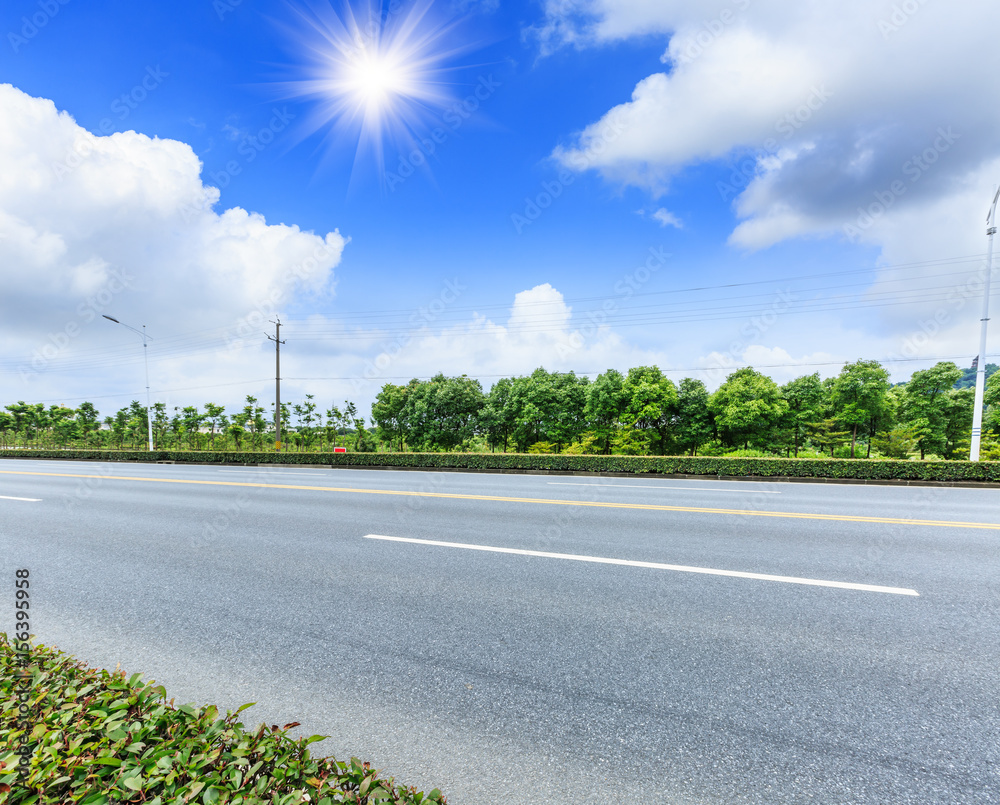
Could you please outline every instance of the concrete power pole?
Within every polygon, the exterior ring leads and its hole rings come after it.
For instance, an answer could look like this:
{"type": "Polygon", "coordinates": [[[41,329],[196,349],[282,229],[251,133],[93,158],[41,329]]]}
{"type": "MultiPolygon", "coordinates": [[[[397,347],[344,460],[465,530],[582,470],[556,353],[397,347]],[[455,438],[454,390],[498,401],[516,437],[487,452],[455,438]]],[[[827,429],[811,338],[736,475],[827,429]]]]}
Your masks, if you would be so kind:
{"type": "Polygon", "coordinates": [[[977,362],[973,426],[971,436],[970,461],[979,461],[981,438],[984,397],[986,379],[985,374],[986,366],[987,328],[989,320],[989,304],[993,257],[993,242],[997,229],[995,225],[995,217],[998,200],[1000,196],[1000,189],[998,189],[987,218],[988,246],[983,311],[981,321],[980,343],[977,362]]]}
{"type": "Polygon", "coordinates": [[[268,340],[274,341],[276,346],[276,390],[275,413],[275,447],[276,451],[281,451],[281,429],[280,374],[280,345],[286,342],[280,340],[280,320],[276,316],[276,321],[272,322],[276,327],[276,332],[275,337],[267,336],[268,340]]]}

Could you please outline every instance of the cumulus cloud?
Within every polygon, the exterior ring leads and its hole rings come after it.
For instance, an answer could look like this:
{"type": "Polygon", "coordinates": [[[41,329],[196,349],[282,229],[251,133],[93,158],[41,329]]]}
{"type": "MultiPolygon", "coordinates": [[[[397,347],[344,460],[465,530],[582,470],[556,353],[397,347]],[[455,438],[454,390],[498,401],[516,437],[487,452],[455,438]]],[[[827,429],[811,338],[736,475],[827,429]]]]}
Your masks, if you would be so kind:
{"type": "Polygon", "coordinates": [[[750,153],[752,166],[721,192],[743,220],[731,239],[740,248],[758,248],[801,235],[842,235],[858,214],[899,181],[907,188],[897,198],[890,216],[969,189],[970,178],[1000,156],[1000,106],[983,102],[982,76],[991,74],[991,33],[1000,21],[1000,7],[982,0],[955,5],[918,0],[847,0],[838,4],[800,3],[789,0],[737,0],[709,14],[695,4],[657,0],[552,0],[546,4],[546,21],[535,31],[548,48],[568,43],[581,48],[638,36],[660,35],[669,38],[663,58],[667,68],[640,80],[630,97],[554,152],[571,169],[596,169],[611,180],[643,186],[660,195],[668,189],[670,177],[685,165],[750,153]]]}
{"type": "MultiPolygon", "coordinates": [[[[258,310],[272,313],[289,305],[299,294],[330,292],[333,287],[333,269],[339,263],[347,240],[336,230],[323,235],[303,231],[295,225],[268,224],[262,215],[237,208],[216,211],[220,190],[203,184],[200,161],[186,143],[149,137],[134,131],[96,137],[48,100],[31,97],[10,85],[0,85],[0,156],[5,167],[0,174],[0,262],[4,284],[3,363],[8,379],[5,396],[35,398],[85,384],[88,373],[116,374],[115,366],[85,358],[130,336],[99,318],[106,313],[138,327],[145,323],[151,335],[216,329],[258,310]]],[[[171,382],[190,382],[198,367],[164,364],[160,367],[171,382]]],[[[212,368],[205,363],[200,368],[211,376],[212,368]]]]}
{"type": "Polygon", "coordinates": [[[370,346],[382,346],[376,358],[355,364],[366,379],[352,384],[359,392],[375,395],[386,377],[424,376],[433,371],[482,377],[484,388],[488,388],[500,376],[528,374],[540,365],[550,371],[602,372],[609,368],[627,369],[632,366],[654,363],[666,367],[668,358],[664,353],[641,349],[626,341],[609,323],[607,314],[574,316],[562,293],[547,283],[516,293],[505,318],[474,313],[466,318],[445,316],[394,338],[381,338],[374,332],[370,346]]]}

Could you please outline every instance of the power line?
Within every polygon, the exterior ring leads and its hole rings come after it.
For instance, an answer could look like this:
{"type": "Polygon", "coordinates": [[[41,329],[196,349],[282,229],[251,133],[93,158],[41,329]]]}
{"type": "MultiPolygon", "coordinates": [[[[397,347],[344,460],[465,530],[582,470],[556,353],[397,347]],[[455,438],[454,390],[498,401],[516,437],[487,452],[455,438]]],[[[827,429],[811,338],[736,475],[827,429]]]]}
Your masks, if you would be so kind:
{"type": "MultiPolygon", "coordinates": [[[[955,286],[946,285],[915,289],[907,292],[886,291],[870,294],[871,300],[857,299],[851,295],[841,295],[821,299],[790,301],[778,312],[782,316],[812,313],[902,306],[937,300],[940,295],[929,292],[955,286]],[[895,300],[890,302],[878,301],[887,296],[895,300]]],[[[616,316],[608,315],[601,324],[613,325],[618,328],[643,327],[653,324],[680,324],[738,320],[752,317],[754,312],[769,313],[756,305],[731,305],[702,308],[691,308],[680,311],[622,313],[616,316]],[[732,313],[738,315],[697,315],[695,314],[732,313]]],[[[297,340],[330,343],[374,342],[404,335],[412,336],[421,330],[397,330],[363,335],[299,334],[297,340]]],[[[72,367],[54,359],[46,368],[50,371],[84,371],[114,365],[128,365],[139,362],[134,355],[124,359],[97,357],[80,360],[68,356],[64,360],[73,362],[72,367]]],[[[511,328],[507,325],[496,325],[510,333],[527,334],[578,330],[587,323],[567,321],[564,317],[528,320],[531,325],[557,324],[558,326],[526,326],[511,328]]],[[[215,349],[215,345],[207,344],[195,350],[154,350],[154,356],[160,361],[215,349]]],[[[465,330],[460,337],[492,337],[495,331],[485,329],[477,331],[465,330]]],[[[582,311],[580,315],[602,312],[598,311],[582,311]]],[[[990,296],[1000,298],[1000,289],[990,296]]]]}
{"type": "MultiPolygon", "coordinates": [[[[756,293],[701,300],[679,301],[633,306],[609,313],[599,308],[571,311],[575,319],[595,314],[607,316],[603,323],[621,328],[736,320],[748,315],[720,315],[733,312],[760,310],[759,306],[751,304],[735,305],[722,303],[770,296],[756,293]],[[681,306],[683,310],[671,311],[666,309],[681,306]]],[[[875,291],[863,294],[841,294],[818,299],[791,300],[780,312],[786,315],[909,305],[935,300],[932,290],[958,289],[958,283],[910,288],[904,291],[875,291]],[[887,296],[893,301],[879,301],[887,296]]],[[[967,263],[981,260],[979,255],[798,276],[634,294],[632,299],[661,295],[734,288],[798,280],[876,272],[913,270],[932,266],[967,263]]],[[[221,338],[232,334],[232,327],[218,327],[162,338],[152,352],[157,359],[164,360],[215,351],[232,342],[221,338]],[[196,338],[198,333],[218,334],[216,339],[196,338]]],[[[109,349],[74,350],[73,354],[58,356],[46,362],[45,371],[85,371],[115,365],[129,365],[139,362],[134,352],[118,347],[109,349]]],[[[313,327],[300,331],[299,340],[325,342],[330,344],[370,342],[422,332],[423,328],[377,330],[369,333],[350,332],[344,318],[365,315],[357,312],[341,315],[334,327],[313,327]]],[[[497,325],[510,332],[526,334],[578,329],[582,326],[562,316],[545,318],[545,312],[528,319],[525,326],[510,329],[509,323],[497,325]]],[[[498,307],[511,308],[508,304],[463,308],[449,307],[447,316],[437,318],[433,323],[442,326],[467,324],[467,320],[448,318],[465,310],[480,311],[498,307]]],[[[870,282],[795,289],[798,294],[853,287],[872,287],[870,282]]],[[[489,330],[464,331],[462,337],[489,337],[495,333],[489,330]]],[[[569,302],[620,299],[614,295],[563,300],[569,302]]],[[[889,283],[914,282],[914,278],[878,279],[876,286],[889,283]]],[[[24,361],[0,361],[0,367],[22,368],[24,361]]],[[[553,301],[522,303],[518,306],[552,307],[553,301]]],[[[372,311],[373,316],[393,315],[395,311],[372,311]]],[[[921,280],[948,274],[921,275],[921,280]]],[[[313,324],[308,320],[295,320],[302,324],[313,324]]],[[[261,345],[266,334],[261,331],[261,345]]]]}

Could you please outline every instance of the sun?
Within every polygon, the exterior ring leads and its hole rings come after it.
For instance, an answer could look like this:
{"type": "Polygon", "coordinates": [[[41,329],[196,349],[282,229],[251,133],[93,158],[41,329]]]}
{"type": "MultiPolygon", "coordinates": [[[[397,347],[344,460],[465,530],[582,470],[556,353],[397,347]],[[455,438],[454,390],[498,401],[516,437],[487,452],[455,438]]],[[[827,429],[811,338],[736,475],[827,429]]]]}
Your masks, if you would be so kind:
{"type": "Polygon", "coordinates": [[[345,77],[345,82],[363,103],[381,106],[392,103],[398,95],[405,97],[409,92],[406,66],[398,64],[378,55],[371,56],[367,55],[348,67],[345,77]]]}
{"type": "Polygon", "coordinates": [[[391,144],[409,150],[453,98],[446,76],[455,54],[469,49],[467,44],[453,45],[455,24],[437,19],[433,12],[433,0],[415,0],[409,3],[391,2],[384,7],[345,5],[339,12],[327,3],[313,4],[308,8],[295,7],[301,25],[293,32],[296,51],[304,56],[304,78],[281,83],[285,96],[313,100],[306,136],[320,131],[330,147],[327,154],[342,155],[344,138],[355,139],[355,167],[363,153],[373,155],[384,177],[386,146],[391,144]]]}

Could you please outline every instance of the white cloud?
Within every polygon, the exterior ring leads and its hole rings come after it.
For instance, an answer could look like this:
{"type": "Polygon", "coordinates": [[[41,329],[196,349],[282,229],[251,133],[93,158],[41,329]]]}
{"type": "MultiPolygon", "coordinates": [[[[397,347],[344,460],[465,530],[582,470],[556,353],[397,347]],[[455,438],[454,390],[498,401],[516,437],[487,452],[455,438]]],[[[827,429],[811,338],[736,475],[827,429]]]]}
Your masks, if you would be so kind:
{"type": "MultiPolygon", "coordinates": [[[[456,323],[454,318],[439,324],[431,323],[393,342],[375,337],[372,344],[382,343],[382,353],[367,365],[373,377],[364,385],[364,391],[374,397],[386,377],[423,376],[439,371],[449,375],[467,374],[484,378],[483,385],[487,390],[499,376],[528,374],[540,365],[550,371],[602,372],[611,367],[623,369],[649,363],[667,364],[665,354],[641,349],[629,343],[600,317],[582,316],[574,323],[572,310],[558,290],[546,283],[517,293],[505,321],[494,321],[496,317],[474,314],[456,323]],[[379,370],[376,375],[370,370],[373,366],[379,370]]],[[[357,355],[356,365],[361,366],[362,357],[357,355]]]]}
{"type": "MultiPolygon", "coordinates": [[[[930,201],[966,192],[970,177],[1000,156],[1000,106],[984,102],[983,77],[992,74],[992,35],[1000,21],[1000,6],[984,0],[955,4],[917,0],[905,5],[888,0],[848,0],[838,3],[803,3],[792,0],[738,0],[706,15],[696,4],[655,0],[549,0],[539,34],[550,49],[564,42],[581,48],[638,36],[669,36],[664,59],[669,69],[641,79],[630,97],[553,153],[564,164],[577,170],[596,169],[612,181],[639,185],[659,195],[668,189],[670,178],[684,166],[750,152],[752,167],[722,197],[729,201],[738,196],[736,210],[742,220],[731,241],[742,248],[761,248],[798,235],[838,235],[857,215],[856,211],[900,180],[908,187],[886,219],[926,206],[930,201]],[[934,162],[919,166],[925,152],[934,162]]],[[[944,243],[946,254],[969,248],[954,238],[944,243]]],[[[941,223],[927,217],[921,227],[943,230],[941,223]]]]}
{"type": "MultiPolygon", "coordinates": [[[[145,323],[153,337],[218,328],[260,309],[281,310],[302,293],[329,291],[346,242],[337,230],[321,236],[292,225],[266,223],[264,216],[237,208],[216,212],[219,190],[203,185],[200,162],[188,145],[128,131],[104,137],[92,135],[48,100],[33,98],[9,85],[0,85],[0,156],[5,167],[0,174],[0,266],[5,310],[0,325],[4,345],[3,368],[17,380],[5,382],[5,397],[52,398],[73,388],[101,389],[105,377],[121,374],[111,360],[94,361],[95,350],[127,355],[116,347],[133,337],[99,318],[106,313],[137,327],[145,323]]],[[[212,368],[203,362],[204,375],[196,376],[194,366],[164,363],[160,384],[190,385],[215,378],[212,368]]]]}
{"type": "Polygon", "coordinates": [[[653,212],[651,217],[659,223],[662,227],[671,226],[678,229],[683,229],[683,222],[674,214],[664,208],[660,208],[653,212]]]}

